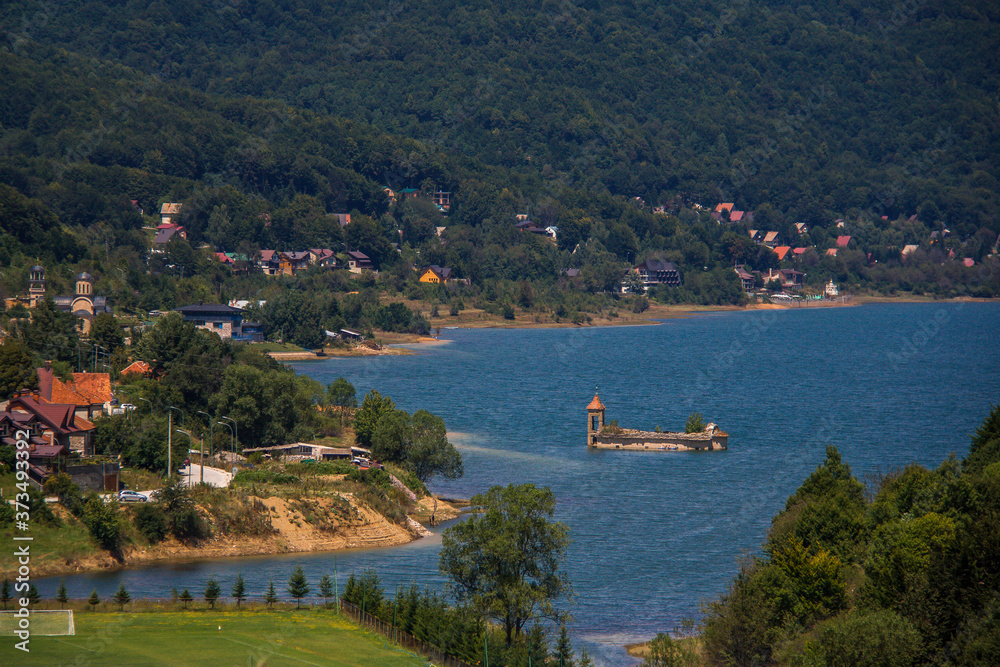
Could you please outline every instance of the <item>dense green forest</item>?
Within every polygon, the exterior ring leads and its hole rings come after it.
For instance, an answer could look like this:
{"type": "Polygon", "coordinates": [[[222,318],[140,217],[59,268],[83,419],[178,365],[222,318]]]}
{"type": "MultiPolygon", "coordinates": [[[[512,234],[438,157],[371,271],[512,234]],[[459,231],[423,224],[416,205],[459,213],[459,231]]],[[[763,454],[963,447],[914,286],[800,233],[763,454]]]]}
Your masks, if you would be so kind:
{"type": "MultiPolygon", "coordinates": [[[[7,39],[0,50],[0,254],[4,295],[23,291],[30,264],[46,261],[53,289],[69,290],[74,272],[86,268],[123,313],[171,307],[193,301],[276,296],[276,280],[234,274],[196,250],[199,246],[251,256],[260,248],[363,250],[384,273],[373,285],[331,274],[283,282],[309,294],[354,291],[428,298],[414,287],[411,267],[438,263],[472,284],[462,293],[434,293],[429,300],[567,313],[612,309],[626,265],[651,257],[678,263],[684,286],[650,294],[665,302],[742,303],[745,299],[731,267],[800,269],[812,290],[832,279],[854,291],[990,296],[1000,292],[995,252],[1000,226],[997,9],[988,3],[833,3],[820,7],[754,2],[652,3],[396,3],[374,8],[359,2],[114,3],[72,1],[7,3],[0,27],[7,39]],[[747,237],[748,224],[717,222],[706,211],[721,200],[756,213],[753,228],[778,231],[782,243],[810,249],[785,261],[747,237]],[[165,201],[181,201],[189,241],[172,243],[164,255],[146,258],[157,209],[165,201]],[[422,198],[391,203],[385,187],[452,192],[452,208],[446,216],[422,198]],[[558,228],[558,243],[513,229],[517,212],[558,228]],[[842,233],[853,238],[834,258],[824,253],[842,233]],[[583,270],[578,281],[560,278],[566,267],[583,270]],[[352,213],[352,223],[342,229],[333,213],[352,213]],[[904,260],[899,251],[911,243],[920,249],[904,260]],[[807,222],[809,234],[797,235],[794,222],[807,222]]],[[[354,326],[377,326],[372,305],[366,317],[342,320],[354,326]]]]}
{"type": "Polygon", "coordinates": [[[994,408],[972,437],[968,455],[961,461],[952,456],[933,471],[915,464],[861,481],[855,478],[834,447],[828,448],[826,460],[807,478],[774,519],[761,556],[746,563],[725,596],[708,606],[702,634],[707,655],[712,664],[766,665],[995,665],[1000,646],[1000,406],[994,408]]]}

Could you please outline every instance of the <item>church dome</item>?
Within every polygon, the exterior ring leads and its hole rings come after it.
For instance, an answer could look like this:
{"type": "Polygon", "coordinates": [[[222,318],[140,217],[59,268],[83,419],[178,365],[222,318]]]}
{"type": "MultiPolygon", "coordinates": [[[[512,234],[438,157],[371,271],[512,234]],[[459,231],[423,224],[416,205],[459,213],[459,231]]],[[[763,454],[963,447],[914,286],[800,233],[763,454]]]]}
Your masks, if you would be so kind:
{"type": "Polygon", "coordinates": [[[76,278],[77,281],[81,281],[94,282],[94,279],[92,275],[86,272],[81,272],[76,278]]]}
{"type": "Polygon", "coordinates": [[[30,272],[35,273],[40,272],[44,272],[44,268],[40,265],[34,265],[30,270],[30,272]]]}
{"type": "Polygon", "coordinates": [[[603,404],[600,400],[596,393],[591,403],[587,407],[587,411],[601,410],[605,410],[605,406],[603,404]]]}

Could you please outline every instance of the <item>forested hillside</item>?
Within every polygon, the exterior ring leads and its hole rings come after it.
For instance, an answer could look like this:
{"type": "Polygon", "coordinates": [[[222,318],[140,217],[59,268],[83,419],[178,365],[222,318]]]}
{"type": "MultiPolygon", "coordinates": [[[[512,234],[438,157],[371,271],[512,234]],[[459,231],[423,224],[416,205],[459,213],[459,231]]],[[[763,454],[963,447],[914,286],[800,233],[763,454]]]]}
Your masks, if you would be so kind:
{"type": "MultiPolygon", "coordinates": [[[[5,11],[14,47],[46,42],[153,73],[166,67],[171,79],[204,91],[279,99],[296,106],[369,122],[388,132],[432,141],[441,147],[529,173],[563,177],[575,184],[658,203],[678,195],[734,202],[748,211],[767,203],[791,219],[816,224],[871,208],[890,217],[919,212],[927,223],[942,219],[963,237],[997,221],[998,95],[1000,88],[999,11],[994,3],[948,0],[908,3],[843,0],[812,6],[789,2],[683,0],[675,3],[550,0],[546,2],[389,2],[384,5],[357,1],[116,3],[70,0],[46,11],[44,3],[19,2],[23,12],[5,11]]],[[[394,166],[401,182],[437,178],[421,159],[407,159],[394,166]]]]}
{"type": "MultiPolygon", "coordinates": [[[[733,264],[761,272],[781,268],[803,271],[805,287],[818,291],[831,278],[849,290],[985,297],[1000,292],[995,254],[1000,226],[998,10],[988,2],[832,3],[819,8],[782,3],[654,2],[442,3],[278,2],[152,3],[69,0],[61,3],[7,2],[0,23],[5,38],[0,55],[0,261],[10,266],[1,279],[7,294],[24,289],[27,266],[43,260],[54,289],[67,289],[74,271],[88,269],[125,310],[260,293],[267,281],[233,275],[195,251],[199,245],[251,257],[261,248],[362,250],[391,278],[389,294],[404,292],[416,266],[443,265],[472,284],[466,296],[485,306],[568,313],[602,310],[620,289],[626,266],[651,258],[677,263],[683,287],[650,292],[659,301],[719,304],[745,301],[733,264]],[[147,258],[157,208],[165,201],[181,202],[188,240],[147,258]],[[451,192],[452,209],[444,216],[426,199],[388,200],[384,187],[451,192]],[[780,243],[804,250],[784,259],[747,236],[749,228],[778,231],[780,243]],[[720,200],[755,214],[753,225],[714,220],[707,212],[720,200]],[[558,243],[513,228],[518,212],[558,231],[558,243]],[[334,214],[353,213],[353,223],[342,228],[334,214]],[[841,234],[854,239],[828,256],[841,234]],[[565,280],[566,268],[581,269],[580,279],[565,280]]],[[[315,277],[298,288],[350,291],[357,285],[315,277]]]]}

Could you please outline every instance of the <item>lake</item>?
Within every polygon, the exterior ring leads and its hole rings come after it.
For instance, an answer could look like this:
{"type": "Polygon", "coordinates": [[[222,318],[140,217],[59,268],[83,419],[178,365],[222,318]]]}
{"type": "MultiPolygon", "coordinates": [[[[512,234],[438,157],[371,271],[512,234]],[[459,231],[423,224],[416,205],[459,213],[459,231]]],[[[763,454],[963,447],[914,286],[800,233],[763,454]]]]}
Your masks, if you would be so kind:
{"type": "MultiPolygon", "coordinates": [[[[427,409],[443,417],[465,461],[465,477],[431,485],[441,495],[468,497],[495,484],[526,483],[552,487],[557,499],[557,518],[569,525],[572,541],[565,565],[577,595],[569,605],[574,642],[586,644],[599,664],[633,664],[619,646],[677,627],[684,617],[699,617],[701,603],[723,592],[745,556],[757,553],[773,516],[802,481],[824,458],[827,445],[835,445],[858,478],[915,462],[934,468],[951,453],[965,456],[970,435],[1000,398],[1000,303],[926,303],[699,314],[654,326],[517,330],[444,330],[442,344],[415,346],[417,355],[340,359],[294,364],[295,369],[325,384],[342,375],[357,387],[359,400],[371,387],[389,395],[405,410],[427,409]],[[586,407],[597,389],[610,419],[633,428],[682,430],[689,414],[698,411],[730,434],[728,452],[625,452],[589,450],[586,446],[586,407]]],[[[282,589],[294,566],[302,564],[314,588],[321,574],[337,572],[342,586],[346,573],[374,567],[389,590],[401,582],[444,587],[437,569],[438,535],[402,547],[332,554],[291,555],[165,565],[65,578],[72,597],[86,597],[93,588],[109,596],[123,579],[133,596],[167,597],[172,586],[200,592],[209,576],[216,576],[226,593],[239,570],[244,574],[251,594],[260,595],[272,577],[282,589]]],[[[43,596],[52,597],[60,577],[38,581],[43,596]]]]}

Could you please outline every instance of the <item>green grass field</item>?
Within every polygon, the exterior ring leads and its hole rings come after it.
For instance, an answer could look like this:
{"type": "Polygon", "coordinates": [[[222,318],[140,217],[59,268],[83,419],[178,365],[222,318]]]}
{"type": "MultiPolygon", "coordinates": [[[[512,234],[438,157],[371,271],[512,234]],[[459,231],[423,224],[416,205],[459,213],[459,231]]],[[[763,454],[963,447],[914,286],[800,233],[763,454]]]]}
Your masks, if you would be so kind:
{"type": "Polygon", "coordinates": [[[128,667],[163,665],[229,665],[254,667],[296,665],[419,666],[428,664],[425,659],[392,645],[379,635],[365,631],[334,612],[305,610],[259,611],[186,611],[124,613],[75,611],[75,636],[32,637],[28,654],[14,648],[16,637],[0,637],[0,665],[109,665],[128,667]]]}

